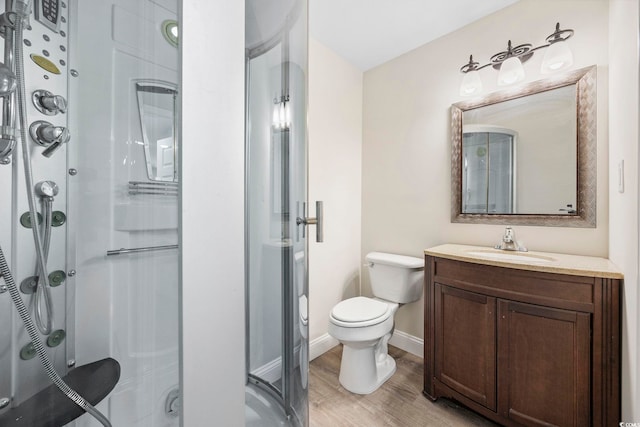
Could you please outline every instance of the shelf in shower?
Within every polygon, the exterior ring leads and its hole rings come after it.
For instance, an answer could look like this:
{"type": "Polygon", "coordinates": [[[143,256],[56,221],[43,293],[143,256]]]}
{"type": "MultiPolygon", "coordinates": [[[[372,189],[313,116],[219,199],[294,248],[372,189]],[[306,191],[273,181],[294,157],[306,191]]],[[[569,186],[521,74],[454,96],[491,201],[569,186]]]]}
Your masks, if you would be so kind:
{"type": "MultiPolygon", "coordinates": [[[[0,415],[0,426],[7,427],[25,427],[29,426],[48,427],[59,427],[69,423],[86,412],[69,399],[54,385],[50,385],[18,406],[7,411],[0,415]]],[[[68,385],[94,406],[104,399],[114,388],[120,378],[120,364],[111,357],[72,369],[63,379],[68,385]]]]}
{"type": "Polygon", "coordinates": [[[137,181],[129,181],[128,186],[128,195],[147,195],[170,196],[177,196],[179,187],[177,182],[159,182],[137,181]]]}

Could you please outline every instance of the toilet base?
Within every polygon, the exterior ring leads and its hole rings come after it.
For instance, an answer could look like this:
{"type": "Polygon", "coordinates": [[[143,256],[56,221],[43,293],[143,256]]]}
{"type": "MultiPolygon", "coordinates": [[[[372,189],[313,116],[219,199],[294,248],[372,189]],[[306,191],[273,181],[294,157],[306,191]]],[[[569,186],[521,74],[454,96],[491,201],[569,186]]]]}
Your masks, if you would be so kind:
{"type": "Polygon", "coordinates": [[[375,391],[395,373],[396,369],[396,362],[389,354],[379,355],[376,359],[376,353],[373,346],[362,347],[360,348],[344,345],[339,376],[339,383],[347,390],[356,394],[369,394],[375,391]]]}

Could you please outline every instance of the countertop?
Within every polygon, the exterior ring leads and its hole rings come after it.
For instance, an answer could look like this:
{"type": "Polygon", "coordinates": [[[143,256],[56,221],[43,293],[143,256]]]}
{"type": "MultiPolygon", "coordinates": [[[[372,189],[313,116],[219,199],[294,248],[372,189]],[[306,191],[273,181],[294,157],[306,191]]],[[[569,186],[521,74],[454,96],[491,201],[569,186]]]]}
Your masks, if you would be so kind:
{"type": "Polygon", "coordinates": [[[453,244],[444,244],[424,250],[424,254],[442,258],[470,262],[480,264],[518,269],[571,275],[618,279],[623,279],[623,274],[618,267],[607,258],[532,251],[526,252],[506,251],[488,247],[453,244]]]}

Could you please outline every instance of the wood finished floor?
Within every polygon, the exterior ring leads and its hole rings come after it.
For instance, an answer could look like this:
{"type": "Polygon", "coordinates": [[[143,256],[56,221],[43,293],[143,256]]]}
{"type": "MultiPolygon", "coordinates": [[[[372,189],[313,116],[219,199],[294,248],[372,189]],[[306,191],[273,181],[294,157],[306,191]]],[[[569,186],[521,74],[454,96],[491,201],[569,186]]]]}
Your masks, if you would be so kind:
{"type": "Polygon", "coordinates": [[[358,395],[350,393],[339,384],[338,377],[342,352],[342,344],[310,362],[310,382],[309,393],[310,427],[432,427],[448,426],[453,427],[471,426],[492,427],[497,425],[451,401],[443,399],[433,402],[422,395],[423,383],[423,372],[422,359],[390,345],[389,353],[397,362],[397,372],[381,388],[369,395],[358,395]]]}

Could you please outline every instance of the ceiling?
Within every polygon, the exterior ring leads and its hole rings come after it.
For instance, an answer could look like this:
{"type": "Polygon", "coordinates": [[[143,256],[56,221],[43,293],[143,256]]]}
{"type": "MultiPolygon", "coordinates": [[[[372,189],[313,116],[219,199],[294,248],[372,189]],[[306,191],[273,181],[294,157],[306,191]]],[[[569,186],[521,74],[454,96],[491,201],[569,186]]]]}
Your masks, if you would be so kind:
{"type": "Polygon", "coordinates": [[[494,12],[516,2],[518,0],[309,0],[309,28],[311,36],[350,62],[362,71],[366,71],[494,12]]]}

